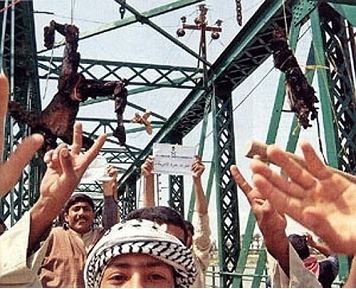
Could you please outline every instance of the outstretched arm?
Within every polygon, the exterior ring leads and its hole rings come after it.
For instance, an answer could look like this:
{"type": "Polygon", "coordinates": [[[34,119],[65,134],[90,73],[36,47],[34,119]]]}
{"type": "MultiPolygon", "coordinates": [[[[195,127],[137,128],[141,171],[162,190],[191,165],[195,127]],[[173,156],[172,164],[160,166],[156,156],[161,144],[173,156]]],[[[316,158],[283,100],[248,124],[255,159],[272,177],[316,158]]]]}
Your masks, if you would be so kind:
{"type": "Polygon", "coordinates": [[[47,165],[47,170],[42,180],[40,190],[40,197],[30,211],[31,219],[31,225],[28,251],[31,251],[42,235],[48,228],[51,224],[53,220],[60,212],[68,198],[70,197],[79,183],[85,171],[91,162],[95,159],[106,139],[106,135],[100,135],[91,148],[84,154],[80,154],[82,143],[82,127],[80,123],[75,123],[74,130],[73,143],[70,151],[65,144],[57,147],[57,148],[46,153],[44,160],[47,165]]]}
{"type": "Polygon", "coordinates": [[[258,160],[253,160],[252,167],[254,175],[253,179],[256,186],[279,212],[287,214],[300,223],[311,230],[323,239],[329,246],[332,251],[336,253],[355,254],[356,232],[354,229],[356,226],[356,185],[345,178],[327,168],[324,163],[320,160],[311,145],[305,141],[301,145],[305,160],[306,168],[302,167],[288,156],[288,154],[275,146],[269,146],[267,150],[268,157],[276,164],[283,169],[290,179],[288,181],[273,171],[265,164],[258,160]]]}
{"type": "Polygon", "coordinates": [[[153,169],[153,160],[154,162],[153,156],[149,156],[141,167],[141,173],[144,177],[144,187],[143,202],[143,206],[146,207],[153,207],[155,206],[154,193],[154,174],[152,173],[153,169]]]}
{"type": "Polygon", "coordinates": [[[43,143],[43,137],[37,133],[26,138],[19,144],[14,152],[10,155],[9,159],[4,163],[2,159],[4,151],[4,130],[8,105],[9,90],[8,81],[7,77],[3,74],[0,74],[0,157],[0,173],[1,177],[0,188],[0,197],[2,197],[13,188],[18,181],[18,179],[22,172],[25,167],[33,157],[37,150],[39,150],[43,143]]]}
{"type": "Polygon", "coordinates": [[[201,177],[205,169],[205,167],[201,160],[201,156],[195,156],[195,158],[192,165],[193,179],[195,193],[196,199],[195,208],[197,212],[198,213],[204,215],[202,214],[207,214],[208,210],[208,206],[207,202],[202,185],[201,177]]]}
{"type": "Polygon", "coordinates": [[[118,206],[116,202],[117,186],[117,171],[115,167],[109,166],[107,169],[107,173],[111,179],[111,180],[102,183],[102,187],[104,196],[103,219],[103,226],[105,230],[109,229],[110,227],[119,222],[120,217],[119,216],[118,206]]]}
{"type": "Polygon", "coordinates": [[[251,206],[252,211],[254,214],[259,227],[264,238],[266,247],[270,254],[276,259],[287,276],[289,276],[289,245],[287,236],[285,232],[287,223],[285,217],[277,212],[259,190],[250,186],[238,169],[234,164],[230,169],[230,170],[236,183],[246,196],[251,206]]]}
{"type": "Polygon", "coordinates": [[[310,247],[314,248],[327,257],[333,254],[332,250],[331,250],[327,244],[315,241],[312,236],[308,232],[306,235],[306,239],[307,243],[310,247]]]}

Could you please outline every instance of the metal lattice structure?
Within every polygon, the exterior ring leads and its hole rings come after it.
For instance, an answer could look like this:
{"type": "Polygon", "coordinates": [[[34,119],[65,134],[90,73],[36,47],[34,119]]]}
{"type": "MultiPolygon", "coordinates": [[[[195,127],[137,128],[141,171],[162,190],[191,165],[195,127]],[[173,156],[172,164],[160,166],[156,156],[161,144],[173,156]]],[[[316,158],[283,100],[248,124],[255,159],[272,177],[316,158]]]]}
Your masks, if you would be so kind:
{"type": "MultiPolygon", "coordinates": [[[[329,165],[355,174],[356,168],[356,118],[355,105],[356,46],[355,42],[356,6],[353,0],[319,0],[290,1],[270,0],[263,3],[216,60],[211,64],[152,22],[150,18],[200,2],[202,0],[181,0],[141,13],[124,1],[117,0],[118,5],[133,14],[89,34],[81,35],[81,40],[89,38],[139,22],[150,27],[208,67],[206,83],[199,76],[204,71],[194,67],[82,59],[80,65],[80,71],[89,79],[115,80],[121,78],[121,69],[130,72],[125,76],[134,87],[129,87],[129,96],[161,88],[190,89],[189,93],[168,119],[157,112],[152,113],[156,120],[151,123],[159,130],[143,148],[132,146],[119,147],[112,135],[115,120],[106,118],[79,118],[83,122],[91,122],[94,128],[85,134],[94,137],[103,131],[109,134],[108,146],[101,152],[111,164],[126,165],[119,182],[119,198],[122,217],[138,205],[137,181],[140,177],[139,167],[151,152],[153,143],[160,142],[181,143],[187,135],[211,113],[213,117],[214,155],[207,193],[210,197],[211,187],[215,187],[218,224],[220,287],[242,287],[249,252],[255,226],[254,216],[250,213],[243,238],[240,242],[240,229],[238,205],[238,193],[229,171],[230,165],[236,162],[235,149],[236,143],[233,119],[237,117],[234,113],[232,105],[232,93],[240,85],[272,55],[269,43],[273,30],[277,27],[288,27],[290,48],[297,49],[301,29],[306,25],[310,26],[313,41],[310,45],[306,64],[320,68],[306,71],[307,80],[312,83],[315,75],[318,79],[320,106],[320,117],[323,123],[326,154],[329,165]],[[211,183],[215,175],[215,186],[211,183]],[[146,76],[155,74],[154,78],[146,76]]],[[[5,71],[10,76],[12,97],[30,109],[37,110],[42,109],[39,79],[58,79],[61,58],[40,55],[36,48],[32,1],[22,1],[1,15],[1,19],[6,18],[3,59],[5,71]]],[[[44,169],[43,162],[36,157],[25,170],[18,184],[0,203],[0,215],[14,224],[33,204],[38,197],[38,188],[44,169]]],[[[281,75],[270,120],[266,143],[276,142],[285,102],[284,75],[281,75]]],[[[26,126],[15,123],[9,118],[6,128],[6,157],[21,138],[30,133],[26,126]]],[[[184,214],[184,202],[183,177],[170,177],[170,205],[184,214]]],[[[257,288],[262,281],[266,262],[266,252],[261,246],[251,285],[257,288]]],[[[286,149],[292,152],[296,149],[300,128],[295,118],[292,123],[286,149]]],[[[96,184],[82,184],[77,190],[85,192],[98,192],[101,188],[96,184]]],[[[340,279],[347,278],[347,262],[341,262],[340,279]]],[[[108,101],[106,96],[82,104],[86,106],[108,101]]],[[[141,111],[146,109],[130,101],[129,106],[141,111]]],[[[194,208],[194,199],[191,200],[188,211],[189,216],[194,208]]],[[[204,143],[204,134],[199,142],[204,143]]]]}

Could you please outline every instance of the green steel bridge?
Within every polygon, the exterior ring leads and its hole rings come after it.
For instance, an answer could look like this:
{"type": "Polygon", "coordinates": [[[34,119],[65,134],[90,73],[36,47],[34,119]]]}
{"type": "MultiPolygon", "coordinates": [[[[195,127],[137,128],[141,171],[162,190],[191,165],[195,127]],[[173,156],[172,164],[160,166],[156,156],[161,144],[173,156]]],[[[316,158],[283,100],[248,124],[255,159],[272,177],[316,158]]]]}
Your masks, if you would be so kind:
{"type": "MultiPolygon", "coordinates": [[[[143,24],[153,29],[190,55],[206,65],[207,71],[194,67],[111,61],[81,58],[80,71],[89,79],[113,80],[118,79],[122,71],[129,71],[129,106],[139,111],[145,111],[143,107],[130,101],[130,96],[164,88],[182,89],[188,92],[185,98],[168,118],[152,111],[154,135],[142,149],[132,145],[120,146],[112,135],[115,125],[115,119],[99,118],[78,118],[84,123],[88,122],[93,129],[84,132],[89,136],[94,136],[104,131],[109,134],[108,144],[101,153],[111,163],[124,167],[119,182],[121,211],[123,215],[137,207],[139,168],[147,156],[152,153],[152,145],[157,142],[182,143],[184,139],[197,125],[201,125],[199,153],[203,152],[207,130],[208,116],[212,117],[214,146],[206,192],[209,199],[212,190],[216,190],[216,203],[218,240],[217,245],[218,257],[214,275],[220,277],[214,286],[221,287],[243,287],[243,281],[249,278],[251,287],[263,286],[266,269],[266,253],[262,244],[257,252],[255,264],[252,268],[247,265],[253,239],[255,220],[253,214],[249,214],[245,232],[241,232],[238,205],[238,191],[229,171],[229,166],[236,163],[236,140],[238,133],[234,128],[232,93],[273,54],[269,44],[274,28],[289,26],[289,46],[296,51],[303,30],[307,26],[312,36],[305,53],[307,60],[303,65],[324,68],[306,70],[306,77],[310,83],[317,77],[320,121],[323,125],[323,139],[327,161],[330,166],[352,173],[356,173],[356,134],[355,91],[356,57],[355,31],[356,21],[356,4],[354,0],[265,0],[214,62],[210,63],[152,21],[154,17],[191,5],[198,5],[202,0],[180,0],[140,13],[126,1],[117,0],[117,6],[130,12],[131,16],[100,26],[96,31],[80,35],[80,41],[137,23],[143,24]],[[206,72],[206,82],[199,76],[206,72]],[[157,77],[145,77],[146,72],[157,77]],[[98,76],[97,70],[106,72],[98,76]]],[[[62,58],[47,56],[37,49],[33,0],[17,2],[12,8],[2,10],[2,59],[4,68],[11,82],[11,96],[29,109],[39,110],[43,108],[39,80],[58,79],[62,58]]],[[[0,200],[0,215],[13,226],[37,199],[39,186],[45,168],[40,158],[34,158],[25,170],[16,187],[0,200]]],[[[184,202],[184,181],[182,176],[170,176],[168,184],[169,205],[190,219],[194,208],[194,193],[188,202],[184,202]]],[[[272,113],[270,117],[266,142],[268,144],[276,142],[280,128],[281,119],[284,113],[285,93],[285,76],[281,73],[277,88],[272,113]]],[[[5,159],[19,140],[30,132],[27,127],[9,118],[6,126],[5,159]]],[[[291,125],[286,150],[294,153],[301,129],[295,117],[291,125]]],[[[344,280],[348,275],[349,261],[347,257],[340,256],[340,281],[344,280]]],[[[79,191],[100,192],[100,187],[96,183],[80,184],[79,191]]],[[[108,97],[100,97],[83,103],[83,107],[107,101],[108,97]]],[[[135,129],[128,130],[128,138],[135,129]]],[[[1,0],[0,8],[6,4],[1,0]]]]}

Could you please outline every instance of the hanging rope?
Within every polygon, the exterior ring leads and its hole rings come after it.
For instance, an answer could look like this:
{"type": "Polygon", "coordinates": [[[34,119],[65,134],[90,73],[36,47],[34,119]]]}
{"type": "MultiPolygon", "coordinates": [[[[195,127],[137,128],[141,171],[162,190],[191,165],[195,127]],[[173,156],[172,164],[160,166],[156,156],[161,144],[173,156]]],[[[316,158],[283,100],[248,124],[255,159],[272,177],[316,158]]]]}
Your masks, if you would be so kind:
{"type": "Polygon", "coordinates": [[[44,94],[42,99],[44,100],[47,94],[49,79],[51,71],[51,66],[53,61],[54,51],[54,46],[53,44],[51,51],[51,55],[49,63],[49,67],[47,73],[46,81],[45,85],[44,94]]]}
{"type": "Polygon", "coordinates": [[[71,0],[71,12],[70,10],[71,18],[71,24],[73,24],[74,14],[74,10],[75,0],[71,0]]]}
{"type": "MultiPolygon", "coordinates": [[[[284,22],[285,30],[285,35],[288,36],[289,35],[288,26],[287,20],[286,9],[285,0],[280,0],[282,1],[283,13],[284,22]]],[[[289,45],[289,39],[288,37],[287,37],[287,41],[289,45]]]]}

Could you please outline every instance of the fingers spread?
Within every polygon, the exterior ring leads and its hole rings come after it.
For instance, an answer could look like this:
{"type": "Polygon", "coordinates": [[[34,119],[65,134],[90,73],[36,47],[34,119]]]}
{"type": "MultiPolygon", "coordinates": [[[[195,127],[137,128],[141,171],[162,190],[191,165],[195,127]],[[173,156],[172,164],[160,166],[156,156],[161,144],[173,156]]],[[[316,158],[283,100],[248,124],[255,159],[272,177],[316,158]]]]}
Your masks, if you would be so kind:
{"type": "Polygon", "coordinates": [[[311,145],[307,142],[302,142],[300,146],[301,146],[303,152],[307,167],[310,173],[320,180],[330,177],[332,173],[331,172],[320,159],[311,145]]]}
{"type": "Polygon", "coordinates": [[[282,213],[286,213],[298,221],[301,217],[301,212],[303,208],[302,201],[292,196],[287,195],[275,186],[268,180],[263,176],[259,174],[255,174],[253,177],[253,181],[256,187],[262,194],[266,196],[271,204],[278,212],[282,213]]]}
{"type": "Polygon", "coordinates": [[[291,179],[303,188],[308,189],[315,185],[315,179],[306,169],[301,166],[295,161],[289,158],[287,154],[276,146],[273,145],[268,147],[267,151],[268,157],[271,161],[283,169],[291,179]]]}

